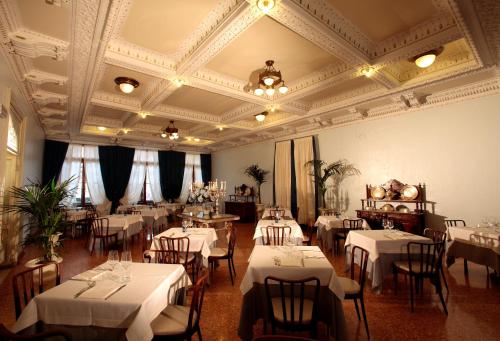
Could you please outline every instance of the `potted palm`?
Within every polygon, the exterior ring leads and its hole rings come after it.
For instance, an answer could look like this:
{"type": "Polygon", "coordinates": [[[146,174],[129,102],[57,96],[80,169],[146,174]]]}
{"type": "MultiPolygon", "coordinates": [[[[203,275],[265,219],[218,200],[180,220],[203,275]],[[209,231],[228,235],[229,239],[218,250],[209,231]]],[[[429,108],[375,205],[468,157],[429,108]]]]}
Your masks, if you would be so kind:
{"type": "Polygon", "coordinates": [[[257,188],[257,194],[258,204],[261,204],[261,185],[266,182],[268,182],[266,178],[269,173],[269,171],[261,169],[257,164],[252,164],[254,165],[251,165],[246,168],[244,173],[255,181],[257,188]]]}
{"type": "Polygon", "coordinates": [[[28,233],[22,245],[37,244],[43,251],[43,255],[39,258],[38,263],[54,261],[58,256],[55,249],[61,245],[59,238],[65,226],[64,215],[60,208],[61,204],[70,197],[72,190],[69,188],[73,178],[64,181],[59,184],[53,179],[47,184],[31,181],[27,186],[21,187],[12,187],[9,191],[10,197],[13,203],[8,203],[4,205],[4,212],[19,214],[25,217],[27,222],[22,225],[22,229],[27,228],[28,233]]]}

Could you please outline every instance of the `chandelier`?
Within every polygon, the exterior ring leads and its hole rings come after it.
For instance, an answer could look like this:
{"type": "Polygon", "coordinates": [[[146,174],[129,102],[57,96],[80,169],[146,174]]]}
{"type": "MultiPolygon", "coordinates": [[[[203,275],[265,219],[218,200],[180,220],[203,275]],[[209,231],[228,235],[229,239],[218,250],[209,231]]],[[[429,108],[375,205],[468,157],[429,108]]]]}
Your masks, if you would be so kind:
{"type": "Polygon", "coordinates": [[[171,140],[177,140],[179,137],[178,130],[179,129],[174,126],[174,122],[175,121],[171,120],[169,125],[163,130],[162,129],[161,136],[163,138],[167,138],[167,137],[171,140]]]}
{"type": "Polygon", "coordinates": [[[259,78],[258,87],[254,90],[254,94],[260,96],[265,93],[269,96],[274,96],[276,87],[281,94],[285,94],[288,90],[288,88],[285,84],[284,80],[282,79],[281,72],[275,69],[273,65],[275,61],[271,60],[268,60],[264,63],[266,64],[264,72],[259,73],[259,78]]]}
{"type": "Polygon", "coordinates": [[[140,83],[136,80],[128,77],[118,77],[114,79],[114,81],[119,87],[122,92],[128,94],[134,91],[134,89],[138,87],[140,83]]]}

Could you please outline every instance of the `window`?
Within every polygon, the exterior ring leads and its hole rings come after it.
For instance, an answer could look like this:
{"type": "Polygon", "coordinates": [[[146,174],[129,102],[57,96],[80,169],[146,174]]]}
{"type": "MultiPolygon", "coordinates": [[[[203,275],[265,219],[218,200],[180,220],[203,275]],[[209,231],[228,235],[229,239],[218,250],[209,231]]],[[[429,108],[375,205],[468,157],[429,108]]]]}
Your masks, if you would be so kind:
{"type": "MultiPolygon", "coordinates": [[[[140,203],[154,202],[153,196],[152,193],[151,183],[147,173],[146,171],[143,187],[140,198],[140,203]]],[[[147,167],[148,163],[146,163],[147,167]]]]}
{"type": "Polygon", "coordinates": [[[74,204],[81,206],[89,205],[91,204],[91,200],[88,187],[85,171],[85,161],[82,157],[80,164],[78,175],[78,181],[72,202],[74,204]],[[82,202],[86,204],[82,205],[82,202]]]}
{"type": "Polygon", "coordinates": [[[8,120],[8,129],[7,146],[7,150],[12,153],[17,155],[18,151],[18,137],[17,130],[15,124],[18,122],[14,122],[12,117],[13,116],[9,115],[8,120]]]}

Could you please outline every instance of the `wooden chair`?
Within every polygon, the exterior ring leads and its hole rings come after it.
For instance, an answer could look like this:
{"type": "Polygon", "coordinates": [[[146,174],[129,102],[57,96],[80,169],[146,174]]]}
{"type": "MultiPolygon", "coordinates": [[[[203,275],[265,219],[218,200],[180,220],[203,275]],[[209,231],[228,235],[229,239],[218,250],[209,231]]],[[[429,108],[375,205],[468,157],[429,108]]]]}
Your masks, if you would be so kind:
{"type": "Polygon", "coordinates": [[[315,338],[317,333],[317,323],[318,319],[317,308],[319,298],[320,282],[318,278],[313,277],[297,280],[287,280],[269,276],[265,278],[265,288],[270,320],[271,320],[272,334],[276,334],[276,328],[283,329],[289,331],[302,331],[309,330],[311,337],[315,338]],[[306,298],[306,289],[311,291],[306,298]]]}
{"type": "Polygon", "coordinates": [[[313,219],[309,219],[308,221],[307,228],[304,234],[303,241],[303,245],[306,245],[311,246],[312,244],[312,240],[315,228],[314,223],[315,225],[315,221],[313,219]]]}
{"type": "MultiPolygon", "coordinates": [[[[433,241],[433,242],[438,243],[440,242],[443,243],[443,247],[445,247],[447,236],[446,232],[435,230],[430,228],[426,228],[423,232],[423,236],[427,237],[433,241]]],[[[441,275],[447,291],[449,294],[449,290],[446,278],[444,272],[443,266],[441,264],[440,269],[440,273],[441,275]]]]}
{"type": "Polygon", "coordinates": [[[108,250],[109,239],[113,239],[116,246],[118,243],[118,232],[110,233],[109,230],[109,222],[108,218],[99,218],[93,220],[92,225],[92,231],[93,239],[91,251],[91,255],[93,254],[95,247],[95,243],[97,239],[100,239],[103,250],[108,250]]]}
{"type": "Polygon", "coordinates": [[[194,283],[197,273],[197,260],[195,255],[189,252],[190,246],[190,241],[188,237],[167,237],[163,236],[159,238],[160,248],[165,253],[161,254],[162,259],[161,263],[174,264],[179,264],[183,265],[186,271],[191,270],[192,278],[194,283]]]}
{"type": "Polygon", "coordinates": [[[279,213],[280,217],[282,217],[286,216],[285,215],[285,210],[283,209],[270,209],[269,212],[270,212],[270,216],[273,218],[275,218],[279,213]]]}
{"type": "MultiPolygon", "coordinates": [[[[478,234],[471,234],[469,238],[471,242],[476,243],[483,246],[490,247],[500,246],[500,239],[489,237],[478,234]]],[[[467,265],[467,261],[465,258],[464,260],[464,270],[467,274],[468,272],[467,265]]],[[[485,265],[487,272],[487,276],[489,276],[489,267],[485,265]]]]}
{"type": "Polygon", "coordinates": [[[335,209],[323,209],[322,211],[322,215],[329,216],[334,216],[336,212],[335,209]]]}
{"type": "Polygon", "coordinates": [[[441,301],[445,314],[448,315],[448,313],[442,292],[440,277],[440,268],[442,265],[442,259],[444,252],[444,244],[441,242],[436,243],[414,242],[407,243],[407,254],[408,260],[402,261],[397,261],[392,263],[395,287],[395,291],[397,294],[398,273],[402,273],[410,276],[410,290],[411,312],[414,312],[413,281],[415,278],[415,287],[417,291],[422,287],[423,280],[428,278],[435,287],[441,301]]]}
{"type": "Polygon", "coordinates": [[[60,273],[59,264],[51,261],[50,263],[42,264],[32,268],[29,268],[14,275],[12,281],[13,293],[14,297],[16,320],[20,316],[22,311],[32,298],[41,293],[44,292],[46,283],[52,280],[54,276],[54,281],[56,286],[60,284],[60,273]],[[51,268],[55,271],[46,271],[51,268]]]}
{"type": "Polygon", "coordinates": [[[287,226],[268,226],[266,227],[261,227],[261,231],[262,245],[278,245],[283,246],[285,239],[291,235],[291,227],[287,226]]]}
{"type": "Polygon", "coordinates": [[[211,249],[210,255],[208,258],[210,273],[212,277],[215,270],[216,262],[219,260],[228,259],[228,266],[231,282],[233,286],[234,284],[233,273],[236,278],[236,274],[233,257],[234,253],[234,249],[236,244],[236,228],[231,226],[228,230],[228,245],[227,249],[215,247],[211,249]]]}
{"type": "Polygon", "coordinates": [[[209,273],[204,273],[197,281],[194,288],[190,306],[170,304],[152,321],[150,325],[154,335],[154,339],[163,340],[191,340],[193,335],[197,333],[200,341],[202,338],[200,324],[205,288],[205,282],[209,273]]]}
{"type": "Polygon", "coordinates": [[[466,225],[465,221],[464,220],[456,219],[445,219],[444,222],[446,227],[461,227],[459,226],[465,227],[466,225]]]}
{"type": "Polygon", "coordinates": [[[136,215],[140,215],[142,214],[140,210],[135,210],[133,209],[129,211],[129,214],[136,215]]]}
{"type": "Polygon", "coordinates": [[[49,331],[38,333],[31,335],[18,335],[13,333],[5,327],[3,323],[0,323],[0,340],[12,341],[17,340],[41,340],[48,339],[53,340],[55,337],[58,340],[62,338],[67,341],[71,341],[72,340],[71,336],[62,330],[56,329],[49,331]]]}
{"type": "Polygon", "coordinates": [[[363,223],[363,219],[344,219],[342,223],[342,230],[334,234],[334,246],[333,244],[334,249],[334,253],[338,255],[339,253],[339,244],[340,240],[345,240],[349,231],[354,230],[359,230],[363,229],[362,225],[363,223]]]}
{"type": "Polygon", "coordinates": [[[368,251],[358,246],[354,246],[351,251],[350,274],[350,278],[342,277],[338,277],[339,281],[345,292],[345,299],[350,299],[354,300],[355,307],[358,318],[360,320],[359,310],[357,300],[359,299],[360,301],[363,318],[368,339],[370,338],[364,303],[364,287],[366,279],[366,270],[368,261],[369,253],[368,251]],[[355,258],[357,249],[359,252],[359,273],[357,282],[355,279],[355,258]]]}

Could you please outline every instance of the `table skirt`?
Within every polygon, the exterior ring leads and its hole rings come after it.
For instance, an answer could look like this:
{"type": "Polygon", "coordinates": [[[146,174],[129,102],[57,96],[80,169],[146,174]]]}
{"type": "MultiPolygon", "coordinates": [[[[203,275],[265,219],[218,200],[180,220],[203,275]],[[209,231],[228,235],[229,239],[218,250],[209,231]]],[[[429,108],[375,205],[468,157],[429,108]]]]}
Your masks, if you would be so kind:
{"type": "Polygon", "coordinates": [[[493,269],[498,273],[500,273],[500,248],[496,247],[491,248],[491,247],[477,245],[466,240],[455,239],[448,248],[447,253],[446,262],[448,267],[454,264],[456,258],[463,258],[474,263],[487,266],[493,269]]]}

